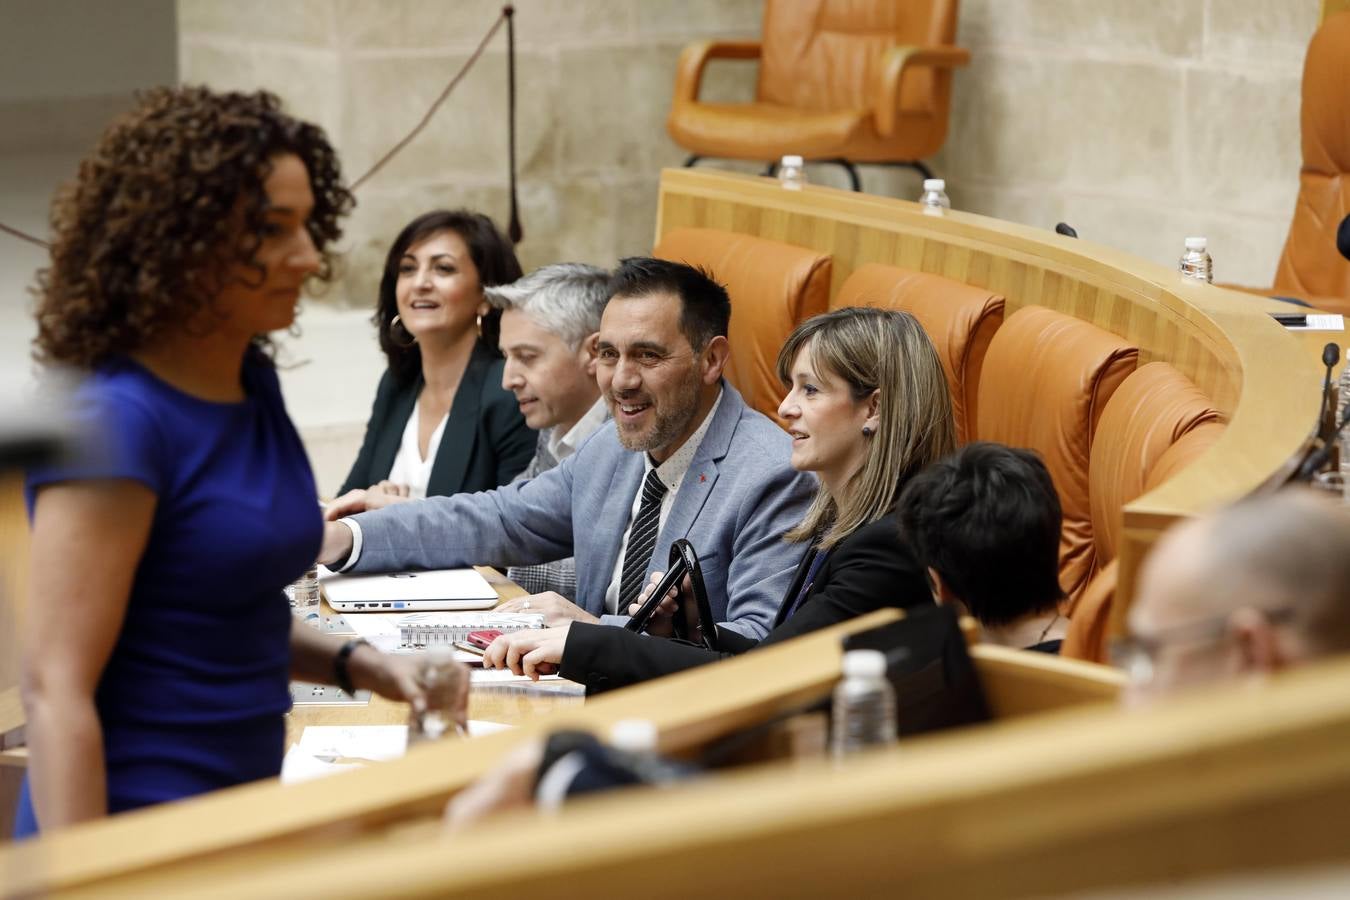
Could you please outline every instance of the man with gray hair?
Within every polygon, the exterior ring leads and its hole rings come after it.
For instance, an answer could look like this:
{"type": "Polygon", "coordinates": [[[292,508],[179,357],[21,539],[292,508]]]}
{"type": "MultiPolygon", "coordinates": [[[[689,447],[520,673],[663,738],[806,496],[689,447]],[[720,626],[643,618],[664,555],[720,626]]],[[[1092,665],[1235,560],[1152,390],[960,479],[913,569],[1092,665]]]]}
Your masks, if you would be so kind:
{"type": "MultiPolygon", "coordinates": [[[[501,311],[499,347],[506,358],[502,386],[513,393],[528,426],[540,432],[535,456],[515,480],[530,479],[551,468],[570,455],[608,418],[595,377],[596,345],[602,312],[609,298],[609,273],[597,267],[578,263],[559,263],[540,268],[510,285],[484,288],[487,302],[501,311]]],[[[508,576],[530,594],[553,591],[573,601],[576,597],[576,571],[571,557],[553,562],[508,568],[508,576]]]]}
{"type": "Polygon", "coordinates": [[[1129,612],[1130,636],[1123,644],[1120,662],[1131,676],[1130,700],[1189,686],[1273,672],[1321,657],[1350,651],[1350,512],[1337,500],[1300,488],[1243,500],[1215,512],[1174,526],[1160,541],[1143,564],[1137,596],[1129,612]]]}

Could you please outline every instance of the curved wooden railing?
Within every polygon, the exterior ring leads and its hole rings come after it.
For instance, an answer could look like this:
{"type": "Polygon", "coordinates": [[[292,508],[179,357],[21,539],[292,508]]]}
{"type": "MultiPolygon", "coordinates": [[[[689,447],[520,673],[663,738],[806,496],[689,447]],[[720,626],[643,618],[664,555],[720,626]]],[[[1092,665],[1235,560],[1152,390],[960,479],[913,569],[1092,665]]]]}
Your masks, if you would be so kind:
{"type": "Polygon", "coordinates": [[[785,191],[771,179],[683,169],[662,172],[656,239],[679,227],[706,227],[759,236],[832,254],[832,294],[862,264],[883,263],[935,274],[1004,295],[1008,314],[1033,303],[1082,319],[1127,339],[1140,349],[1139,364],[1165,360],[1192,380],[1230,420],[1225,434],[1193,465],[1125,507],[1116,613],[1127,608],[1139,563],[1157,536],[1176,520],[1236,498],[1259,486],[1298,450],[1316,423],[1322,372],[1317,362],[1318,335],[1294,336],[1270,319],[1267,311],[1289,306],[1196,282],[1171,269],[1089,241],[1066,238],[1046,230],[959,212],[927,216],[916,203],[810,186],[801,191],[785,191]]]}

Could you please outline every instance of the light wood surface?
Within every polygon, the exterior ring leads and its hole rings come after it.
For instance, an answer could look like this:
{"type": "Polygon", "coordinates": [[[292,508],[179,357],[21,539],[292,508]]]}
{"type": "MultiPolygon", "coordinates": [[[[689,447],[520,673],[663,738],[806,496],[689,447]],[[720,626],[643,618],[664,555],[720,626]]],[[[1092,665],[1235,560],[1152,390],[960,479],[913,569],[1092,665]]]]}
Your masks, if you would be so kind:
{"type": "Polygon", "coordinates": [[[88,886],[110,891],[120,880],[177,870],[215,871],[211,859],[218,857],[225,871],[233,865],[229,851],[279,859],[311,855],[318,839],[341,835],[344,847],[365,834],[383,844],[392,826],[438,816],[448,796],[491,769],[512,746],[560,727],[579,727],[603,734],[620,718],[648,718],[658,726],[661,750],[677,753],[797,707],[826,693],[839,676],[842,636],[895,620],[898,611],[884,610],[778,646],[613,693],[533,719],[514,730],[463,741],[447,741],[416,748],[401,759],[316,781],[287,786],[268,781],[232,788],[186,802],[140,810],[46,835],[41,840],[0,849],[0,896],[8,897],[88,886]]]}
{"type": "MultiPolygon", "coordinates": [[[[297,743],[305,727],[327,725],[387,725],[406,724],[408,720],[408,705],[373,695],[367,705],[325,706],[299,705],[287,717],[287,747],[297,743]]],[[[469,718],[516,725],[574,701],[564,696],[479,687],[471,692],[469,718]]],[[[496,591],[500,602],[526,595],[525,591],[494,568],[481,566],[476,568],[496,591]]],[[[321,603],[321,615],[327,617],[335,614],[325,599],[321,603]]]]}
{"type": "Polygon", "coordinates": [[[1018,898],[1153,883],[1162,897],[1189,879],[1228,873],[1289,871],[1290,865],[1343,863],[1350,794],[1350,692],[1350,661],[1342,660],[1282,676],[1263,686],[1245,685],[1188,696],[1135,713],[1095,705],[913,740],[839,768],[829,764],[774,764],[713,777],[678,791],[622,790],[571,805],[556,817],[515,814],[452,837],[426,830],[411,838],[349,842],[329,853],[275,857],[262,852],[100,884],[69,896],[288,897],[509,897],[540,893],[559,898],[733,896],[797,897],[1018,898]]]}
{"type": "Polygon", "coordinates": [[[1198,462],[1124,507],[1118,586],[1113,612],[1122,617],[1132,597],[1138,566],[1161,532],[1178,520],[1240,497],[1260,485],[1292,455],[1316,426],[1321,386],[1320,348],[1327,339],[1344,343],[1344,333],[1293,335],[1271,320],[1266,311],[1289,305],[1185,279],[1177,271],[1089,241],[1067,238],[1045,230],[956,211],[939,216],[925,215],[916,203],[813,186],[789,193],[773,180],[706,170],[664,170],[658,208],[657,240],[676,227],[710,227],[777,240],[832,254],[833,292],[862,264],[880,262],[944,276],[1004,295],[1009,313],[1035,303],[1080,318],[1128,339],[1140,348],[1139,362],[1167,361],[1202,389],[1230,421],[1226,432],[1198,462]]]}

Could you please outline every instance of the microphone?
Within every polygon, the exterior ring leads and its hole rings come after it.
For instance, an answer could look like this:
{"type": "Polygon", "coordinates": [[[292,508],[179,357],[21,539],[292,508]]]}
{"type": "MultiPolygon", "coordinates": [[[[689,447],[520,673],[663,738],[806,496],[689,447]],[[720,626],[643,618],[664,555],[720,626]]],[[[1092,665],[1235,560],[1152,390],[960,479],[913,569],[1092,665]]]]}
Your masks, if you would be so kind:
{"type": "Polygon", "coordinates": [[[1337,399],[1333,392],[1331,374],[1340,357],[1340,347],[1334,343],[1328,343],[1323,347],[1322,362],[1326,368],[1321,409],[1319,416],[1318,439],[1320,446],[1299,464],[1293,481],[1309,481],[1331,458],[1333,453],[1338,452],[1340,435],[1350,423],[1350,411],[1338,422],[1336,418],[1337,399]]]}
{"type": "Polygon", "coordinates": [[[1336,241],[1336,245],[1337,249],[1342,256],[1350,261],[1350,215],[1347,215],[1341,222],[1337,230],[1336,241]]]}
{"type": "Polygon", "coordinates": [[[1338,398],[1332,392],[1332,372],[1340,357],[1339,345],[1331,341],[1324,346],[1322,353],[1322,361],[1325,369],[1322,404],[1319,416],[1321,423],[1319,427],[1319,433],[1325,441],[1338,431],[1335,417],[1338,398]]]}
{"type": "MultiPolygon", "coordinates": [[[[1078,233],[1073,227],[1064,222],[1058,222],[1053,230],[1058,234],[1072,238],[1078,238],[1078,233]]],[[[1346,237],[1347,247],[1350,247],[1350,229],[1344,221],[1342,224],[1342,231],[1346,232],[1346,237]]],[[[1347,258],[1350,258],[1350,250],[1343,249],[1342,252],[1346,254],[1347,258]]],[[[1348,216],[1346,221],[1350,223],[1350,216],[1348,216]]],[[[1338,246],[1340,246],[1340,240],[1338,236],[1338,246]]]]}

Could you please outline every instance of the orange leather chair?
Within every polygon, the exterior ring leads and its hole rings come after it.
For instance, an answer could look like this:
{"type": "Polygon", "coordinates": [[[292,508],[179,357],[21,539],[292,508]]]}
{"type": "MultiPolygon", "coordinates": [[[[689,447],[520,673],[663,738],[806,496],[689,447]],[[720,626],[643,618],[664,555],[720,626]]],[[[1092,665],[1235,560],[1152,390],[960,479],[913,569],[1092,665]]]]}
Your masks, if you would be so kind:
{"type": "Polygon", "coordinates": [[[1313,37],[1306,56],[1302,84],[1301,130],[1303,163],[1296,206],[1272,288],[1260,292],[1272,295],[1297,298],[1330,312],[1350,314],[1350,262],[1336,248],[1337,228],[1350,213],[1350,16],[1350,11],[1329,15],[1313,37]]]}
{"type": "Polygon", "coordinates": [[[1102,411],[1119,385],[1136,369],[1139,350],[1120,337],[1081,320],[1041,307],[1028,305],[1009,316],[990,342],[979,384],[978,411],[975,433],[981,439],[1037,450],[1048,467],[1059,494],[1064,517],[1060,553],[1061,585],[1070,598],[1077,598],[1093,571],[1094,551],[1089,495],[1089,466],[1091,449],[1102,411]]]}
{"type": "Polygon", "coordinates": [[[1222,430],[1222,415],[1193,383],[1167,363],[1155,362],[1140,367],[1120,384],[1104,408],[1090,452],[1089,499],[1096,572],[1081,595],[1065,607],[1071,623],[1061,655],[1106,663],[1111,608],[1116,587],[1116,559],[1123,525],[1122,508],[1205,451],[1222,430]],[[1180,450],[1172,453],[1167,467],[1159,471],[1159,463],[1182,439],[1203,428],[1202,438],[1186,441],[1180,450]]]}
{"type": "MultiPolygon", "coordinates": [[[[1071,614],[1067,633],[1060,652],[1062,656],[1106,664],[1110,663],[1110,647],[1112,608],[1117,580],[1117,559],[1113,559],[1089,583],[1071,614]]],[[[1165,482],[1182,469],[1192,464],[1212,446],[1224,432],[1226,425],[1215,420],[1200,424],[1173,443],[1157,460],[1145,483],[1143,492],[1147,493],[1165,482]]]]}
{"type": "Polygon", "coordinates": [[[776,413],[784,393],[775,369],[780,348],[798,323],[827,309],[831,278],[831,256],[809,249],[752,236],[712,229],[686,228],[671,231],[654,247],[653,256],[703,267],[729,291],[732,309],[729,333],[731,356],[725,375],[742,394],[748,404],[782,424],[776,413]]]}
{"type": "Polygon", "coordinates": [[[988,291],[940,276],[887,265],[869,263],[856,270],[844,283],[830,305],[831,309],[853,306],[867,306],[902,310],[913,314],[934,342],[946,373],[951,392],[958,442],[963,443],[973,439],[977,415],[980,378],[990,342],[1003,321],[1005,299],[988,291]]]}
{"type": "Polygon", "coordinates": [[[941,148],[948,129],[952,69],[969,63],[969,51],[954,46],[958,0],[766,0],[761,41],[707,41],[686,46],[679,59],[673,101],[666,128],[676,143],[692,152],[686,166],[705,156],[772,162],[787,154],[798,154],[809,160],[838,162],[847,169],[855,191],[861,187],[853,162],[908,165],[931,177],[922,160],[941,148]],[[708,59],[760,59],[756,99],[750,103],[705,103],[698,100],[702,74],[708,59]]]}

